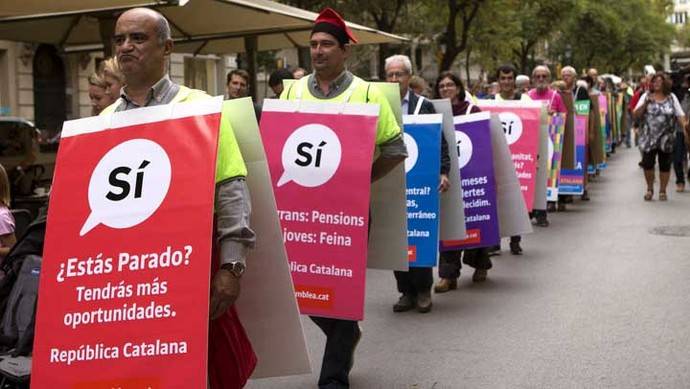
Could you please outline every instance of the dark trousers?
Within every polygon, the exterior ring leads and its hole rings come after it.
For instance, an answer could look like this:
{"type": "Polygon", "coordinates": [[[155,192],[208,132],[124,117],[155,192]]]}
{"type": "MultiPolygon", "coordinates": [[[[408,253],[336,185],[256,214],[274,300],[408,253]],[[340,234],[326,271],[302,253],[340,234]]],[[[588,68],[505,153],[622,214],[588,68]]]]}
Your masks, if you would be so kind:
{"type": "Polygon", "coordinates": [[[353,361],[353,352],[357,342],[361,335],[359,327],[356,321],[310,316],[310,318],[323,332],[327,338],[318,385],[320,389],[328,389],[349,388],[349,374],[353,361]]]}
{"type": "Polygon", "coordinates": [[[519,235],[515,236],[511,236],[510,238],[510,242],[513,243],[520,243],[521,241],[521,236],[519,235]]]}
{"type": "Polygon", "coordinates": [[[395,271],[394,273],[397,283],[398,290],[401,294],[415,296],[420,292],[430,292],[433,282],[432,268],[428,267],[410,267],[408,272],[400,271],[395,271]]]}
{"type": "MultiPolygon", "coordinates": [[[[685,175],[684,173],[687,166],[688,156],[688,151],[685,142],[685,135],[681,132],[676,132],[676,137],[674,147],[673,164],[673,168],[676,175],[676,184],[685,184],[685,175]]],[[[688,178],[690,181],[690,168],[688,174],[688,178]]]]}
{"type": "Polygon", "coordinates": [[[465,264],[477,269],[482,269],[486,270],[491,269],[492,263],[489,256],[489,252],[488,248],[480,248],[476,249],[462,250],[446,251],[441,253],[439,264],[439,277],[449,279],[459,278],[462,265],[463,260],[465,264]]]}

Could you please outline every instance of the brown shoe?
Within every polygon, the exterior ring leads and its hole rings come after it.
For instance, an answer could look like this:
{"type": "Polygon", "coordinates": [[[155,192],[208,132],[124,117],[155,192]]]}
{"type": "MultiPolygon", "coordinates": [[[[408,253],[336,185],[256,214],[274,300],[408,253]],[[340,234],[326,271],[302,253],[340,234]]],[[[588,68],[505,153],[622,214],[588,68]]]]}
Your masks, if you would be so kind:
{"type": "Polygon", "coordinates": [[[488,271],[485,269],[475,269],[472,279],[473,282],[483,282],[486,280],[488,271]]]}
{"type": "Polygon", "coordinates": [[[415,301],[413,297],[409,295],[405,294],[403,294],[400,298],[398,302],[393,306],[393,311],[396,312],[403,312],[408,311],[414,308],[415,306],[415,301]]]}
{"type": "Polygon", "coordinates": [[[435,293],[443,293],[448,292],[448,291],[453,289],[457,289],[457,279],[454,279],[440,278],[436,285],[435,284],[434,289],[435,293]]]}
{"type": "Polygon", "coordinates": [[[419,313],[427,313],[431,311],[432,306],[431,295],[430,291],[426,291],[418,293],[416,301],[416,308],[419,313]]]}
{"type": "Polygon", "coordinates": [[[683,192],[685,188],[685,184],[683,183],[679,183],[677,184],[676,185],[676,192],[681,193],[679,192],[683,192]]]}

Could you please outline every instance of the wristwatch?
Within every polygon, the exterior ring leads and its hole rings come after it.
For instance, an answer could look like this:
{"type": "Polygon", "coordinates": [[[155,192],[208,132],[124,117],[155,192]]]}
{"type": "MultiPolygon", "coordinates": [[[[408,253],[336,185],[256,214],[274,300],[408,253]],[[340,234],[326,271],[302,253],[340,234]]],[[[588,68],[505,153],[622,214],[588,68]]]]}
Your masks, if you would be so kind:
{"type": "Polygon", "coordinates": [[[246,266],[243,262],[239,261],[233,261],[221,265],[221,268],[230,272],[237,278],[240,278],[246,270],[246,266]]]}

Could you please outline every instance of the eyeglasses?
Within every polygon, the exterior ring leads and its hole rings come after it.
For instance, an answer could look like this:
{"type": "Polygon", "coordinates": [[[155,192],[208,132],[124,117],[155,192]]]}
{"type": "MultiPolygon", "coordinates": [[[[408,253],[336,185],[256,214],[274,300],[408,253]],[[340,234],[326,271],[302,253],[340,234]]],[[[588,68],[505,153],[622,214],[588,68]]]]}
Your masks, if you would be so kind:
{"type": "Polygon", "coordinates": [[[539,74],[534,76],[535,79],[544,79],[548,78],[548,75],[544,74],[539,74]]]}
{"type": "Polygon", "coordinates": [[[439,89],[450,89],[455,88],[457,87],[455,83],[442,83],[444,84],[439,84],[439,89]]]}
{"type": "Polygon", "coordinates": [[[392,72],[390,73],[386,73],[386,78],[401,78],[408,75],[408,73],[404,72],[392,72]]]}

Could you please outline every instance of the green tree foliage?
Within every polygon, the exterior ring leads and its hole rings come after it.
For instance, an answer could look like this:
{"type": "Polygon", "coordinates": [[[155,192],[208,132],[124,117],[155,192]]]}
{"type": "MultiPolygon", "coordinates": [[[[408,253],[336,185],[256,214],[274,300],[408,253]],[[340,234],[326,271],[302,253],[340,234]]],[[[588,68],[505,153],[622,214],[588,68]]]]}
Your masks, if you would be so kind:
{"type": "MultiPolygon", "coordinates": [[[[537,63],[546,62],[574,65],[578,70],[592,65],[604,72],[623,72],[630,68],[638,69],[647,63],[657,62],[661,55],[670,49],[671,43],[675,38],[680,45],[690,47],[690,27],[677,32],[666,20],[673,5],[672,0],[348,0],[281,0],[286,3],[315,11],[329,5],[341,12],[346,19],[389,32],[408,36],[431,44],[428,48],[437,52],[439,71],[451,69],[459,58],[490,71],[499,64],[512,62],[520,71],[527,72],[537,63]]],[[[408,52],[409,46],[405,45],[382,45],[379,49],[379,70],[383,70],[383,59],[390,54],[408,52]]]]}
{"type": "Polygon", "coordinates": [[[664,53],[668,51],[674,36],[673,26],[666,22],[668,7],[666,2],[643,0],[578,0],[569,19],[565,20],[562,34],[556,39],[552,48],[551,57],[571,64],[580,70],[591,65],[608,72],[621,73],[631,67],[640,69],[644,64],[654,62],[664,53]]]}

